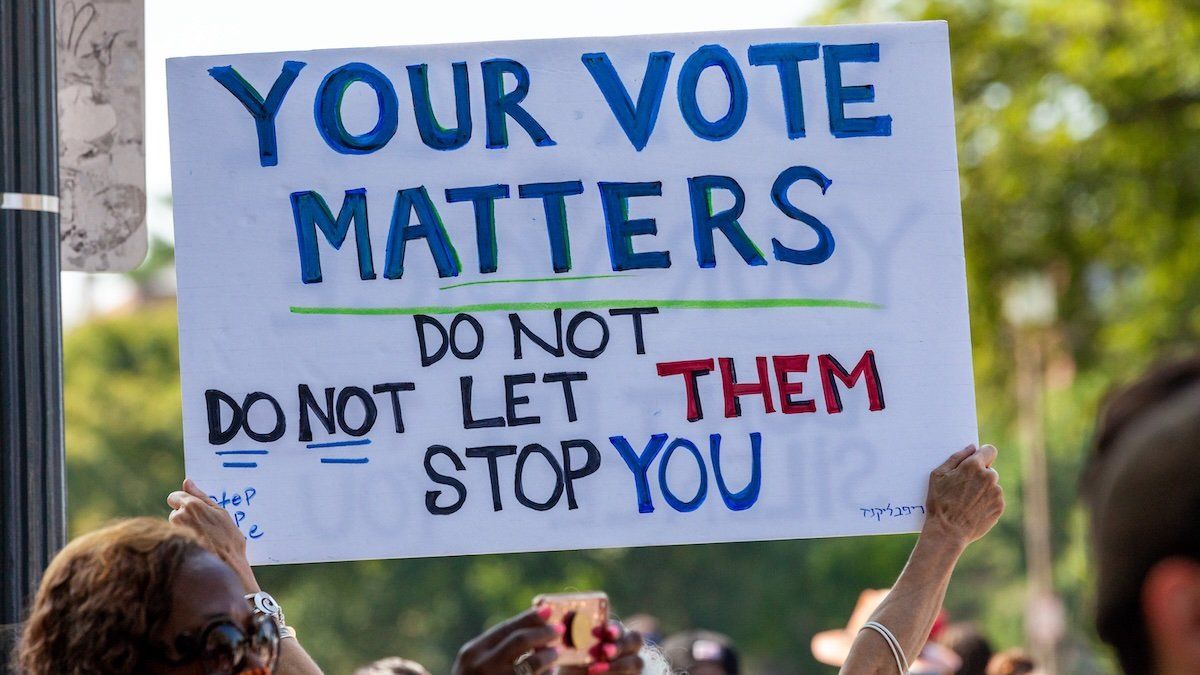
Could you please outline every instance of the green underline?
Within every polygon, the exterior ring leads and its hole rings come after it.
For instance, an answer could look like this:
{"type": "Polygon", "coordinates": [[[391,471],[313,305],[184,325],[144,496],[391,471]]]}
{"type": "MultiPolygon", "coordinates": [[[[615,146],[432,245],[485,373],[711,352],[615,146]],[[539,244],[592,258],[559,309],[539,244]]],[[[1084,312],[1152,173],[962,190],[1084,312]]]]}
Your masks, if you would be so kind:
{"type": "Polygon", "coordinates": [[[630,277],[636,275],[606,274],[600,274],[596,275],[587,275],[568,277],[552,277],[532,278],[485,280],[466,282],[440,287],[439,290],[446,290],[469,286],[491,284],[518,283],[526,283],[570,281],[607,278],[624,277],[630,277]]]}
{"type": "Polygon", "coordinates": [[[558,309],[599,309],[641,307],[655,307],[671,309],[707,309],[711,310],[740,309],[821,308],[882,309],[882,305],[862,301],[835,299],[797,298],[769,298],[765,299],[721,300],[669,300],[623,299],[535,302],[509,302],[437,306],[385,307],[310,307],[290,306],[290,312],[296,314],[381,316],[387,315],[446,314],[498,311],[551,310],[558,309]]]}

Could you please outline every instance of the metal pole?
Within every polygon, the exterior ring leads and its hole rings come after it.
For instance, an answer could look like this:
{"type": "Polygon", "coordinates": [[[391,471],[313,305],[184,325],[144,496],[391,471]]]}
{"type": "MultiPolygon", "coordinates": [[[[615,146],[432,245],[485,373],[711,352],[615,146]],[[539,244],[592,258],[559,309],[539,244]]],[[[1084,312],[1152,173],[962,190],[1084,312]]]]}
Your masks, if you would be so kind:
{"type": "Polygon", "coordinates": [[[1057,660],[1057,638],[1052,615],[1056,610],[1053,582],[1053,560],[1051,544],[1051,529],[1043,415],[1043,376],[1045,359],[1040,328],[1018,327],[1015,359],[1018,397],[1018,430],[1024,453],[1022,460],[1022,483],[1028,592],[1026,610],[1026,630],[1030,650],[1041,672],[1047,675],[1056,675],[1059,671],[1057,660]]]}
{"type": "Polygon", "coordinates": [[[54,3],[50,0],[1,0],[0,5],[0,207],[0,557],[0,663],[6,672],[16,668],[9,660],[20,623],[47,563],[63,544],[65,536],[65,504],[61,380],[61,342],[59,284],[59,242],[54,3]]]}

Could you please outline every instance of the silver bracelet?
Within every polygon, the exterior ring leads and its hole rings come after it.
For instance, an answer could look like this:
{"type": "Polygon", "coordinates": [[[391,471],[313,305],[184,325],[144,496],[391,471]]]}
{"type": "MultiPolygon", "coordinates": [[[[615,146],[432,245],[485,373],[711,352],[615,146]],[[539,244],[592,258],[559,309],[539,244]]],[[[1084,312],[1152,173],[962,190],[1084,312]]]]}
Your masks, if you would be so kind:
{"type": "Polygon", "coordinates": [[[880,623],[875,621],[867,621],[859,631],[870,628],[881,635],[892,651],[900,675],[907,675],[909,668],[908,663],[898,641],[889,629],[880,623]]]}

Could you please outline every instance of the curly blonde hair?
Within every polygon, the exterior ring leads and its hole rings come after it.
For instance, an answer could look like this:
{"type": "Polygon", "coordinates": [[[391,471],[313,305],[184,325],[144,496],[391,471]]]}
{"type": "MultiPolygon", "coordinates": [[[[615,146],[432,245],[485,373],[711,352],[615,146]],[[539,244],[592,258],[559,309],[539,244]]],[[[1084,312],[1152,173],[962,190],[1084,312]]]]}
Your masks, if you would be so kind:
{"type": "Polygon", "coordinates": [[[150,517],[124,520],[75,539],[54,557],[44,574],[18,649],[18,660],[24,671],[33,674],[131,673],[138,670],[151,635],[171,611],[171,582],[183,562],[203,549],[198,539],[187,530],[150,517]]]}

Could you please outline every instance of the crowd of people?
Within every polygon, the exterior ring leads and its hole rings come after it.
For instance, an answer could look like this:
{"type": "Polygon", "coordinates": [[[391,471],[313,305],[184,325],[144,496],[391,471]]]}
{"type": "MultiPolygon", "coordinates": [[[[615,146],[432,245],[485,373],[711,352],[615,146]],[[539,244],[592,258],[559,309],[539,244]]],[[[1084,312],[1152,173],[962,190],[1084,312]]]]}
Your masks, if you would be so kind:
{"type": "MultiPolygon", "coordinates": [[[[909,665],[909,673],[916,675],[1022,675],[1039,672],[1030,658],[1020,647],[996,653],[990,642],[974,624],[967,622],[951,623],[945,611],[938,613],[925,643],[909,665]]],[[[862,592],[845,628],[828,630],[817,634],[812,640],[812,653],[817,660],[828,665],[840,667],[844,665],[855,638],[890,591],[889,589],[869,589],[862,592]]]]}
{"type": "MultiPolygon", "coordinates": [[[[190,480],[167,498],[172,511],[168,519],[127,519],[73,540],[55,557],[44,574],[18,648],[18,665],[30,674],[97,673],[313,674],[321,672],[272,598],[261,591],[245,555],[245,540],[227,513],[190,480]]],[[[1200,356],[1159,367],[1110,396],[1100,417],[1081,486],[1090,517],[1096,579],[1095,623],[1100,637],[1114,648],[1125,673],[1165,675],[1200,672],[1200,379],[1200,356]]],[[[945,624],[941,606],[957,561],[969,544],[988,533],[1005,509],[996,469],[996,448],[984,445],[958,450],[930,474],[924,524],[907,564],[890,590],[865,592],[846,629],[825,632],[813,639],[814,656],[850,674],[952,673],[1006,675],[1036,672],[1036,664],[1019,651],[992,654],[985,638],[968,626],[945,624]]],[[[588,665],[558,666],[561,625],[554,624],[546,607],[534,607],[490,629],[464,645],[453,662],[452,675],[641,674],[738,675],[738,651],[726,636],[701,630],[663,638],[651,616],[631,617],[627,627],[614,620],[596,628],[588,665]]],[[[367,666],[357,672],[428,674],[420,664],[394,657],[367,666]]]]}

